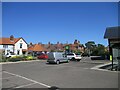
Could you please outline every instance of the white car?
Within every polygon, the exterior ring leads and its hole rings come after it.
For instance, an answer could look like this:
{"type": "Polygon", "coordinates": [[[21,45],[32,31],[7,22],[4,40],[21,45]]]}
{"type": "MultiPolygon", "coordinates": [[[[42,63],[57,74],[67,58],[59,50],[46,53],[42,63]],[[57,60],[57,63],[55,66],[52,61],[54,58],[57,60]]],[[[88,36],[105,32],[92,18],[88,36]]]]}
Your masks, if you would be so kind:
{"type": "Polygon", "coordinates": [[[15,54],[7,53],[9,54],[6,55],[4,56],[8,58],[16,56],[15,54]]]}
{"type": "Polygon", "coordinates": [[[67,58],[71,60],[75,60],[80,61],[82,58],[80,54],[70,53],[68,55],[67,53],[67,58]]]}

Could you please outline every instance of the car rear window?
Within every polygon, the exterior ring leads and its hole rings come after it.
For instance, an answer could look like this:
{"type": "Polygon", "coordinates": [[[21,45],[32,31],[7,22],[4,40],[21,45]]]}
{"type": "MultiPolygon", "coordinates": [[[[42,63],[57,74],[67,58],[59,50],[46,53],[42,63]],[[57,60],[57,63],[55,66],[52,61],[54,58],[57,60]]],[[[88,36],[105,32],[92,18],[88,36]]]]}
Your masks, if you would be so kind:
{"type": "Polygon", "coordinates": [[[66,54],[69,55],[75,55],[73,54],[66,54]]]}
{"type": "Polygon", "coordinates": [[[77,54],[75,55],[79,55],[81,54],[77,54]]]}

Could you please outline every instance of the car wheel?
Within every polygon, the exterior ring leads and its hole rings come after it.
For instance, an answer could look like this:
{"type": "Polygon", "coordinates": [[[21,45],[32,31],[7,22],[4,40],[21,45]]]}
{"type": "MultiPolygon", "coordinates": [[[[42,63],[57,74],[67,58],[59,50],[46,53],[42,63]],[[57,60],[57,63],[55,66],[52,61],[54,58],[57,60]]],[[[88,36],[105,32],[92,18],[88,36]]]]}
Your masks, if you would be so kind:
{"type": "Polygon", "coordinates": [[[74,61],[75,59],[73,56],[72,60],[74,61]]]}
{"type": "Polygon", "coordinates": [[[58,59],[56,62],[57,65],[61,63],[60,62],[58,59]]]}

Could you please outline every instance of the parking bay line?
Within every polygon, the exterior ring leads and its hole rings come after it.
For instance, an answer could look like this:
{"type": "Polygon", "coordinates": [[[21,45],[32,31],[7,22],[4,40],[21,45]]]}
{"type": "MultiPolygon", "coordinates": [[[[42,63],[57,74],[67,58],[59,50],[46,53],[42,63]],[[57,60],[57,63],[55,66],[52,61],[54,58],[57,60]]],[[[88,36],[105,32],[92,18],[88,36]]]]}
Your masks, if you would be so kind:
{"type": "Polygon", "coordinates": [[[48,88],[52,87],[43,83],[41,83],[37,81],[27,78],[23,76],[12,73],[6,71],[2,71],[5,73],[16,76],[17,77],[19,77],[27,80],[38,84],[44,86],[48,88]]]}
{"type": "Polygon", "coordinates": [[[22,85],[14,88],[21,88],[25,87],[36,84],[37,83],[29,83],[31,84],[23,85],[22,85]]]}

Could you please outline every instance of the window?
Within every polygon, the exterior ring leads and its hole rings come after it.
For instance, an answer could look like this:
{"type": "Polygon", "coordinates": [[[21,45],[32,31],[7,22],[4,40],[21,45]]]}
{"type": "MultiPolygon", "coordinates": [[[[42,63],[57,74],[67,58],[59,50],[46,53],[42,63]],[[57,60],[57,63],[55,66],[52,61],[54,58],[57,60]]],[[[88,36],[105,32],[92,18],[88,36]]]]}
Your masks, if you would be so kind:
{"type": "Polygon", "coordinates": [[[8,48],[8,45],[3,45],[3,48],[8,48]]]}
{"type": "Polygon", "coordinates": [[[9,52],[12,54],[10,55],[15,55],[14,52],[9,52]]]}
{"type": "Polygon", "coordinates": [[[22,43],[20,43],[20,48],[22,48],[22,43]]]}

